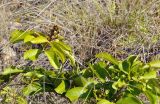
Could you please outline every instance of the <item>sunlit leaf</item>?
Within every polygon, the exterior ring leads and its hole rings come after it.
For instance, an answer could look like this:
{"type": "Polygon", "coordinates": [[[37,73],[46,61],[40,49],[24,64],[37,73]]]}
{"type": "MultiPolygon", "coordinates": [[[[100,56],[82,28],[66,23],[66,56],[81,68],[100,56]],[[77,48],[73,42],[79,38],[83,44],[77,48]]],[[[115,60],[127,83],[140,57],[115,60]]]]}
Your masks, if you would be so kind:
{"type": "Polygon", "coordinates": [[[40,91],[41,89],[42,91],[42,88],[40,84],[35,82],[33,83],[32,83],[28,85],[22,89],[23,94],[26,96],[32,95],[40,91]]]}
{"type": "Polygon", "coordinates": [[[48,50],[47,51],[46,49],[45,54],[48,58],[51,64],[55,69],[59,69],[60,68],[60,64],[57,56],[53,50],[51,49],[48,50]]]}
{"type": "Polygon", "coordinates": [[[72,51],[70,46],[66,44],[65,43],[58,40],[54,42],[58,45],[60,45],[58,46],[65,50],[70,51],[72,51]]]}
{"type": "Polygon", "coordinates": [[[57,55],[57,58],[58,56],[61,60],[63,64],[66,60],[66,58],[65,54],[60,48],[60,51],[58,47],[58,49],[52,46],[51,50],[52,49],[57,55]]]}
{"type": "Polygon", "coordinates": [[[68,57],[71,63],[71,65],[73,65],[74,67],[75,63],[75,59],[71,51],[70,52],[70,48],[66,45],[61,42],[58,41],[52,42],[52,48],[53,46],[55,50],[56,48],[56,52],[60,57],[63,63],[66,59],[65,60],[65,56],[68,57]],[[64,45],[60,45],[60,43],[62,44],[64,45]]]}
{"type": "Polygon", "coordinates": [[[103,52],[104,53],[100,53],[96,55],[97,58],[101,58],[112,63],[113,64],[118,65],[119,63],[117,59],[116,59],[111,55],[107,53],[103,52]]]}
{"type": "Polygon", "coordinates": [[[27,30],[29,31],[16,30],[13,31],[12,31],[10,39],[11,42],[14,43],[21,41],[25,38],[25,36],[35,33],[32,31],[27,30]]]}
{"type": "Polygon", "coordinates": [[[4,75],[17,74],[23,72],[25,70],[14,68],[8,68],[4,69],[4,71],[2,73],[2,75],[4,75]]]}
{"type": "Polygon", "coordinates": [[[59,86],[55,88],[55,91],[59,94],[64,94],[62,93],[66,92],[66,84],[64,80],[58,85],[59,86]]]}
{"type": "Polygon", "coordinates": [[[81,94],[85,94],[83,93],[87,92],[87,89],[83,87],[74,87],[76,88],[69,89],[66,94],[66,98],[67,97],[71,100],[69,101],[73,101],[71,102],[78,100],[79,97],[83,95],[81,94]]]}
{"type": "Polygon", "coordinates": [[[57,76],[57,74],[53,71],[47,70],[46,73],[50,78],[56,78],[57,76]]]}
{"type": "Polygon", "coordinates": [[[24,59],[29,59],[33,61],[37,59],[39,54],[40,54],[41,50],[39,49],[29,49],[31,50],[27,50],[24,54],[24,59]]]}
{"type": "Polygon", "coordinates": [[[20,96],[18,96],[17,99],[17,103],[20,104],[28,104],[27,100],[24,98],[20,96]]]}
{"type": "Polygon", "coordinates": [[[113,83],[112,86],[112,88],[116,90],[120,88],[121,88],[127,84],[122,80],[120,78],[118,81],[113,83]]]}
{"type": "Polygon", "coordinates": [[[117,101],[116,104],[143,104],[142,101],[141,101],[136,97],[132,95],[127,95],[129,96],[126,96],[117,101]]]}
{"type": "Polygon", "coordinates": [[[149,63],[150,67],[159,68],[160,68],[160,61],[153,61],[149,63]]]}
{"type": "Polygon", "coordinates": [[[97,104],[115,104],[105,99],[103,99],[99,101],[98,100],[97,104]]]}
{"type": "Polygon", "coordinates": [[[72,102],[79,100],[77,99],[81,97],[82,98],[87,98],[90,94],[90,92],[87,92],[90,90],[95,86],[93,85],[99,83],[93,79],[87,79],[87,82],[83,84],[86,84],[82,87],[75,87],[71,89],[70,89],[67,91],[65,96],[69,98],[72,102]]]}
{"type": "Polygon", "coordinates": [[[31,39],[31,43],[36,44],[47,43],[48,41],[46,37],[42,36],[39,36],[37,37],[32,40],[31,39]]]}
{"type": "Polygon", "coordinates": [[[71,65],[73,65],[74,67],[75,63],[75,59],[73,55],[69,52],[64,50],[64,51],[68,57],[70,61],[71,65]]]}
{"type": "Polygon", "coordinates": [[[145,80],[155,78],[157,77],[157,72],[154,70],[147,72],[142,76],[140,76],[140,79],[147,79],[145,80]]]}
{"type": "Polygon", "coordinates": [[[33,72],[28,72],[24,74],[25,77],[36,78],[40,78],[44,76],[44,75],[35,71],[31,71],[33,72]]]}
{"type": "Polygon", "coordinates": [[[24,43],[31,42],[35,37],[34,36],[29,34],[30,35],[25,36],[24,41],[24,43]]]}

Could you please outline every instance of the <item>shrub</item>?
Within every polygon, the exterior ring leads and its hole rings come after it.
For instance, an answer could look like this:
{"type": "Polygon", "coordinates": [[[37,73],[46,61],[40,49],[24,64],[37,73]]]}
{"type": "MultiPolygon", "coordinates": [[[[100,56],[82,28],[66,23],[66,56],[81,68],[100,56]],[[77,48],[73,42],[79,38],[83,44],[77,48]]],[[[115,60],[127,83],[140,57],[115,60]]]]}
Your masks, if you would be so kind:
{"type": "MultiPolygon", "coordinates": [[[[146,95],[151,104],[158,104],[160,96],[160,84],[158,80],[157,73],[157,69],[160,68],[160,61],[155,61],[147,63],[144,63],[138,60],[138,56],[131,55],[127,58],[123,60],[119,60],[115,58],[111,55],[107,53],[103,52],[96,55],[97,61],[95,62],[89,63],[87,67],[83,69],[77,64],[72,53],[72,49],[68,45],[63,42],[63,38],[55,31],[52,36],[47,36],[41,33],[32,30],[26,31],[14,30],[10,39],[12,43],[16,43],[22,40],[25,44],[32,45],[39,44],[42,48],[31,49],[27,50],[24,54],[24,58],[32,61],[36,60],[40,54],[45,54],[48,59],[50,63],[54,68],[54,70],[49,70],[42,68],[37,68],[27,67],[21,68],[11,67],[4,70],[0,75],[1,83],[8,83],[12,81],[17,75],[21,75],[21,80],[23,84],[22,89],[23,96],[29,96],[34,95],[40,92],[55,92],[63,96],[68,98],[71,102],[75,102],[80,99],[84,99],[84,103],[91,98],[95,98],[98,104],[143,104],[144,102],[138,98],[138,95],[142,93],[146,95]],[[70,64],[73,70],[68,71],[64,71],[64,66],[63,68],[64,63],[69,60],[70,64]]],[[[2,89],[4,91],[8,85],[2,89]]]]}

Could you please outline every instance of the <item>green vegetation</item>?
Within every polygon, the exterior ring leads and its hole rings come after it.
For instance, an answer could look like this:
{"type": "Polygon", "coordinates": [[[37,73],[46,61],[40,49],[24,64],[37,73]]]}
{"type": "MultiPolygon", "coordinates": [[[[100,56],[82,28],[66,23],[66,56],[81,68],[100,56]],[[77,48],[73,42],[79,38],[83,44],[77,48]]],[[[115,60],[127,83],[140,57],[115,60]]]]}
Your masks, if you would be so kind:
{"type": "Polygon", "coordinates": [[[23,85],[21,89],[22,95],[16,95],[12,90],[8,96],[7,91],[11,91],[10,90],[9,84],[5,85],[1,91],[1,95],[7,96],[4,102],[11,102],[14,95],[15,99],[16,97],[15,102],[21,104],[27,104],[27,101],[25,100],[25,96],[31,96],[41,92],[55,92],[62,95],[62,96],[67,97],[70,101],[75,103],[79,100],[84,99],[84,104],[87,100],[94,99],[99,104],[144,104],[144,102],[137,97],[141,94],[145,94],[151,104],[158,104],[160,97],[160,85],[159,80],[157,74],[157,69],[160,68],[160,61],[154,61],[146,63],[141,62],[138,56],[132,55],[123,60],[116,59],[111,55],[104,52],[100,53],[95,56],[96,61],[88,63],[88,66],[84,69],[76,63],[72,50],[69,45],[64,43],[62,37],[58,34],[53,34],[52,38],[41,33],[32,30],[24,31],[16,30],[13,31],[10,39],[12,43],[16,43],[22,41],[28,45],[33,45],[38,44],[42,47],[40,48],[26,50],[24,54],[24,59],[30,60],[32,61],[37,60],[40,54],[45,54],[48,59],[54,70],[52,70],[41,68],[34,68],[27,66],[20,68],[12,67],[5,69],[0,75],[1,83],[9,83],[17,77],[21,79],[20,81],[23,85]],[[66,61],[69,61],[71,66],[73,70],[65,71],[63,66],[66,61]]]}
{"type": "Polygon", "coordinates": [[[160,55],[160,0],[0,0],[0,84],[0,103],[5,104],[58,104],[66,104],[70,103],[83,104],[83,103],[90,104],[94,103],[103,104],[117,103],[120,104],[131,104],[144,103],[159,104],[160,78],[159,65],[160,55]],[[10,38],[10,33],[12,34],[10,38]]]}

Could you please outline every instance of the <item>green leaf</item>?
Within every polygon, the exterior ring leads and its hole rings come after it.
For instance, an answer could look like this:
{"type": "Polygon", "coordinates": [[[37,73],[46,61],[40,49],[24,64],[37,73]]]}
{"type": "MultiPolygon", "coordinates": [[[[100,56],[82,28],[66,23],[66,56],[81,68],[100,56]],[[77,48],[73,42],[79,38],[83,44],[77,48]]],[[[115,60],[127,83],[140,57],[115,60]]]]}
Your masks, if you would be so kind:
{"type": "Polygon", "coordinates": [[[142,66],[144,64],[142,62],[137,60],[138,61],[133,61],[135,62],[131,65],[134,66],[142,66]]]}
{"type": "Polygon", "coordinates": [[[47,70],[46,73],[50,78],[56,78],[57,76],[57,74],[53,71],[47,70]]]}
{"type": "Polygon", "coordinates": [[[117,59],[116,59],[111,55],[107,53],[103,53],[105,52],[101,53],[100,53],[96,55],[97,58],[101,58],[112,63],[113,64],[118,65],[119,63],[117,59]]]}
{"type": "Polygon", "coordinates": [[[70,61],[71,65],[73,65],[74,67],[75,63],[75,59],[73,55],[69,52],[65,50],[64,51],[65,53],[68,57],[70,61]]]}
{"type": "Polygon", "coordinates": [[[37,59],[39,54],[40,54],[40,51],[42,50],[38,49],[29,49],[31,50],[27,50],[24,54],[24,59],[28,59],[33,61],[37,59]]]}
{"type": "Polygon", "coordinates": [[[143,71],[146,70],[147,67],[146,66],[145,64],[146,69],[145,67],[145,70],[144,67],[142,62],[140,61],[135,61],[132,65],[131,70],[130,68],[130,73],[135,76],[141,75],[141,74],[145,72],[143,71]]]}
{"type": "Polygon", "coordinates": [[[127,84],[122,80],[120,78],[118,81],[113,83],[112,86],[113,89],[118,90],[120,88],[121,88],[127,84]]]}
{"type": "Polygon", "coordinates": [[[66,92],[66,84],[64,80],[62,80],[62,82],[58,85],[59,86],[55,88],[55,91],[59,94],[64,94],[62,93],[66,92]]]}
{"type": "Polygon", "coordinates": [[[160,68],[160,61],[153,61],[149,63],[150,67],[159,68],[160,68]]]}
{"type": "Polygon", "coordinates": [[[130,61],[131,67],[134,62],[135,60],[136,62],[136,60],[138,57],[139,56],[131,55],[127,58],[127,59],[129,63],[130,61]]]}
{"type": "Polygon", "coordinates": [[[147,64],[143,65],[141,69],[145,71],[146,70],[147,70],[151,67],[147,64]]]}
{"type": "Polygon", "coordinates": [[[105,99],[103,99],[99,101],[98,100],[97,104],[115,104],[105,99]]]}
{"type": "Polygon", "coordinates": [[[109,66],[107,70],[110,74],[120,72],[120,71],[117,65],[112,65],[110,66],[109,66]]]}
{"type": "Polygon", "coordinates": [[[125,61],[119,63],[119,65],[118,65],[120,70],[127,74],[130,72],[130,64],[127,60],[123,60],[125,61]]]}
{"type": "Polygon", "coordinates": [[[154,70],[150,70],[152,71],[146,72],[142,77],[141,75],[139,79],[145,79],[146,80],[154,78],[158,77],[157,76],[157,72],[154,70]]]}
{"type": "Polygon", "coordinates": [[[83,87],[74,87],[76,88],[69,89],[66,94],[65,96],[69,98],[70,100],[70,101],[74,102],[74,101],[78,100],[78,98],[84,94],[86,91],[87,93],[87,89],[83,87]]]}
{"type": "Polygon", "coordinates": [[[143,104],[139,99],[132,95],[127,95],[129,96],[126,96],[117,101],[116,104],[143,104]]]}
{"type": "Polygon", "coordinates": [[[35,33],[32,31],[25,31],[19,30],[15,30],[13,31],[12,31],[10,39],[11,42],[14,43],[21,41],[25,38],[25,36],[35,33]]]}
{"type": "Polygon", "coordinates": [[[150,79],[147,83],[147,85],[148,89],[149,89],[154,93],[159,95],[160,97],[160,83],[159,79],[157,79],[153,78],[155,79],[150,79]]]}
{"type": "Polygon", "coordinates": [[[94,77],[92,76],[94,75],[92,70],[90,68],[86,68],[86,69],[81,70],[81,72],[80,72],[84,78],[94,77]]]}
{"type": "Polygon", "coordinates": [[[20,104],[28,104],[26,99],[20,96],[18,96],[17,99],[17,103],[20,104]]]}
{"type": "Polygon", "coordinates": [[[40,84],[36,82],[34,82],[30,84],[22,89],[23,94],[26,96],[32,95],[35,94],[41,90],[42,90],[42,88],[40,84]]]}
{"type": "Polygon", "coordinates": [[[151,104],[159,104],[160,102],[160,97],[148,90],[144,92],[148,99],[149,99],[150,103],[151,104]]]}
{"type": "Polygon", "coordinates": [[[42,36],[39,36],[37,37],[32,40],[31,39],[31,43],[36,44],[47,43],[48,41],[46,37],[42,36]]]}
{"type": "Polygon", "coordinates": [[[99,78],[102,82],[106,82],[106,77],[107,79],[108,74],[105,68],[106,66],[107,65],[103,62],[98,62],[97,64],[91,65],[90,66],[93,72],[96,74],[97,78],[99,78]]]}
{"type": "Polygon", "coordinates": [[[85,79],[83,76],[79,76],[73,79],[73,80],[76,86],[82,87],[86,85],[87,83],[86,77],[85,79]]]}
{"type": "Polygon", "coordinates": [[[138,94],[142,93],[142,91],[144,87],[142,84],[139,84],[135,81],[131,81],[133,82],[129,82],[128,86],[129,86],[127,90],[131,93],[130,94],[134,95],[135,96],[140,95],[138,94]]]}
{"type": "Polygon", "coordinates": [[[33,72],[28,72],[24,74],[25,77],[36,78],[40,78],[44,76],[44,75],[35,71],[31,71],[33,72]]]}
{"type": "Polygon", "coordinates": [[[90,97],[91,93],[90,91],[93,89],[94,85],[98,83],[97,80],[96,82],[94,78],[89,78],[85,80],[87,80],[87,82],[85,81],[84,83],[82,82],[84,85],[83,87],[75,87],[71,89],[70,89],[67,91],[65,96],[69,98],[71,102],[72,101],[73,102],[78,100],[78,98],[83,98],[88,99],[86,98],[90,97]]]}
{"type": "Polygon", "coordinates": [[[59,69],[60,68],[60,64],[57,56],[55,53],[56,52],[51,49],[48,50],[47,51],[46,49],[45,54],[48,58],[51,64],[55,69],[59,69]]]}
{"type": "Polygon", "coordinates": [[[15,74],[22,73],[24,70],[19,69],[15,68],[8,68],[4,69],[4,71],[2,73],[2,75],[6,75],[15,74]]]}
{"type": "Polygon", "coordinates": [[[29,34],[30,35],[25,36],[24,41],[24,43],[31,42],[35,37],[33,35],[29,34]]]}
{"type": "Polygon", "coordinates": [[[70,51],[72,51],[71,47],[68,45],[58,40],[55,41],[57,45],[60,45],[58,46],[65,50],[70,51]]]}
{"type": "Polygon", "coordinates": [[[58,43],[55,41],[51,43],[51,46],[55,48],[57,51],[56,50],[57,55],[59,55],[63,63],[66,59],[65,60],[65,56],[68,57],[71,63],[71,65],[73,65],[74,67],[75,63],[75,59],[73,55],[69,50],[68,52],[68,48],[64,48],[64,46],[63,45],[59,45],[59,41],[58,43]]]}
{"type": "Polygon", "coordinates": [[[65,54],[61,49],[59,50],[56,48],[52,46],[52,50],[58,55],[62,62],[63,64],[66,60],[66,58],[65,54]]]}

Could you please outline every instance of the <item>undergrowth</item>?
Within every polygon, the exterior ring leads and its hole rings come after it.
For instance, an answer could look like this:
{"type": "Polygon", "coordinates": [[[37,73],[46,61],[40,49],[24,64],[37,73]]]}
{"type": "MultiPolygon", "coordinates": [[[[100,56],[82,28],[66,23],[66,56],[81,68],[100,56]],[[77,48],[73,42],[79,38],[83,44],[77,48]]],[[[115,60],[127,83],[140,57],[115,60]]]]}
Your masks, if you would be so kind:
{"type": "Polygon", "coordinates": [[[38,0],[38,2],[21,0],[17,1],[7,0],[9,1],[1,0],[2,5],[0,9],[2,10],[1,18],[2,22],[1,29],[1,34],[8,35],[9,37],[8,27],[12,29],[17,28],[25,30],[33,28],[45,32],[49,31],[53,25],[57,25],[61,28],[63,36],[66,38],[71,46],[74,47],[74,52],[76,55],[76,60],[82,63],[82,60],[86,60],[92,57],[97,53],[101,51],[106,51],[111,53],[115,56],[123,59],[128,54],[141,54],[142,60],[146,61],[150,60],[150,58],[155,51],[159,50],[159,22],[159,15],[160,1],[158,0],[123,0],[115,0],[117,1],[109,0],[62,0],[55,0],[51,1],[45,0],[38,0]]]}
{"type": "MultiPolygon", "coordinates": [[[[0,29],[0,50],[5,50],[9,51],[2,56],[0,51],[0,57],[4,58],[4,55],[8,57],[8,53],[12,54],[8,48],[9,47],[13,47],[8,40],[10,33],[13,29],[28,30],[32,30],[41,31],[46,34],[50,34],[50,30],[52,30],[53,25],[57,25],[61,29],[60,34],[66,39],[65,41],[72,47],[76,62],[84,67],[87,66],[86,62],[92,60],[96,54],[103,51],[107,52],[111,54],[115,57],[119,59],[125,59],[129,54],[139,55],[141,60],[146,63],[152,60],[159,60],[159,35],[160,21],[159,17],[160,11],[160,0],[96,0],[55,0],[51,1],[47,0],[1,0],[0,3],[0,22],[1,20],[0,29]]],[[[16,64],[21,64],[17,66],[23,66],[24,62],[20,58],[16,64]]],[[[18,50],[22,51],[26,50],[31,47],[21,46],[23,47],[18,50]]],[[[16,57],[22,57],[22,52],[16,54],[16,57]]],[[[8,65],[1,64],[2,69],[8,65]]],[[[7,57],[8,61],[13,60],[12,58],[8,58],[7,57]]],[[[5,64],[11,64],[9,61],[5,64]]]]}
{"type": "MultiPolygon", "coordinates": [[[[25,51],[23,58],[25,59],[33,61],[37,60],[40,54],[44,54],[48,59],[54,70],[47,69],[41,68],[33,68],[29,66],[26,66],[18,68],[15,65],[5,69],[0,73],[1,89],[2,103],[11,103],[13,99],[15,103],[22,104],[27,104],[28,101],[26,100],[25,96],[28,97],[37,94],[41,92],[54,92],[61,95],[61,97],[65,97],[69,99],[72,103],[76,103],[79,99],[84,99],[82,103],[84,104],[91,99],[95,99],[95,103],[100,104],[130,104],[128,103],[137,104],[145,104],[145,102],[137,97],[143,93],[147,97],[150,104],[159,104],[160,94],[160,85],[157,73],[158,68],[160,68],[160,61],[153,61],[146,64],[138,60],[139,56],[132,55],[128,56],[128,58],[121,60],[115,58],[111,55],[107,53],[103,52],[99,53],[94,57],[99,60],[88,63],[88,66],[84,69],[76,62],[70,46],[63,42],[63,37],[60,36],[56,30],[49,36],[43,34],[43,33],[32,30],[27,31],[17,30],[13,30],[10,40],[12,43],[16,43],[22,41],[26,44],[31,46],[36,45],[40,45],[36,48],[33,48],[25,51]],[[20,80],[20,87],[19,89],[23,96],[18,95],[13,91],[12,93],[9,84],[17,78],[17,76],[20,80]],[[68,61],[72,69],[70,70],[65,70],[64,64],[68,61]]],[[[19,83],[15,82],[15,85],[19,83]]]]}

